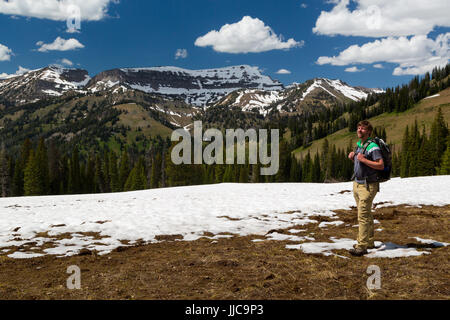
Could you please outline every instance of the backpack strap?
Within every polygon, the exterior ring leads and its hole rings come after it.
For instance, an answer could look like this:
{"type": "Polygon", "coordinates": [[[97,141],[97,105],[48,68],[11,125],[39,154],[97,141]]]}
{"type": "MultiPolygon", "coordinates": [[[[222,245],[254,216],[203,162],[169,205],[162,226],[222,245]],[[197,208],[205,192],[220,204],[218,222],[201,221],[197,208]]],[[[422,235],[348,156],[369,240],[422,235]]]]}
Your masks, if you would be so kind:
{"type": "Polygon", "coordinates": [[[361,153],[365,154],[367,150],[367,149],[372,142],[373,142],[375,141],[371,138],[368,138],[368,139],[363,146],[363,152],[361,153]]]}
{"type": "MultiPolygon", "coordinates": [[[[375,141],[371,138],[368,138],[367,140],[362,147],[363,147],[363,148],[362,154],[364,155],[365,154],[367,149],[372,142],[374,142],[375,141]]],[[[351,180],[353,181],[356,177],[356,173],[355,172],[352,176],[351,180]]],[[[357,146],[355,149],[355,155],[359,147],[357,146]]],[[[366,185],[367,187],[367,183],[366,181],[366,185]]]]}

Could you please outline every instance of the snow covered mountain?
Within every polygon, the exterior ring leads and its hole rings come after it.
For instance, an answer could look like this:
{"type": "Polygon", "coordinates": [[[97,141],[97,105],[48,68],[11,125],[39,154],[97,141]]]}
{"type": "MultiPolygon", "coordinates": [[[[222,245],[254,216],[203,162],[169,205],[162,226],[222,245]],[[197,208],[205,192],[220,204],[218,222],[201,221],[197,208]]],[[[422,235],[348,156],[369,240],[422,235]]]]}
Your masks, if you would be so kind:
{"type": "Polygon", "coordinates": [[[103,72],[94,77],[89,83],[87,87],[89,91],[94,92],[108,90],[117,86],[123,86],[127,88],[143,91],[149,93],[154,93],[181,98],[187,103],[197,106],[204,106],[218,100],[234,91],[245,88],[253,88],[261,90],[280,90],[284,87],[280,82],[262,74],[258,68],[245,65],[222,68],[201,70],[190,70],[174,67],[131,68],[121,69],[115,69],[103,72]]]}
{"type": "Polygon", "coordinates": [[[256,89],[250,89],[234,92],[215,104],[215,106],[221,106],[238,107],[245,111],[253,111],[265,115],[276,110],[282,113],[290,113],[299,112],[320,107],[328,107],[337,103],[343,103],[351,101],[359,101],[366,98],[372,93],[381,93],[385,91],[378,89],[370,89],[362,87],[353,87],[340,80],[333,80],[322,78],[317,78],[301,84],[296,83],[288,87],[284,90],[273,91],[264,91],[256,89]]]}
{"type": "Polygon", "coordinates": [[[238,107],[245,111],[255,111],[265,116],[274,111],[282,113],[296,113],[330,106],[334,104],[360,100],[367,97],[369,93],[379,93],[384,91],[377,89],[369,89],[361,87],[352,87],[341,81],[318,78],[300,84],[296,83],[285,88],[282,83],[262,74],[258,67],[245,65],[213,69],[191,70],[173,67],[127,68],[109,70],[100,73],[91,79],[86,70],[76,69],[69,69],[53,66],[27,72],[21,75],[11,76],[6,79],[0,80],[0,97],[13,104],[18,105],[34,102],[47,97],[59,97],[70,91],[75,91],[86,94],[107,95],[130,91],[140,91],[150,94],[157,94],[169,100],[182,100],[189,105],[197,107],[222,106],[238,107]]]}
{"type": "Polygon", "coordinates": [[[76,69],[68,69],[55,66],[50,66],[43,68],[30,71],[20,75],[8,77],[7,79],[0,80],[0,95],[5,99],[10,101],[15,104],[22,104],[39,100],[51,96],[61,96],[65,93],[72,90],[80,90],[89,82],[90,78],[86,70],[76,69]]]}

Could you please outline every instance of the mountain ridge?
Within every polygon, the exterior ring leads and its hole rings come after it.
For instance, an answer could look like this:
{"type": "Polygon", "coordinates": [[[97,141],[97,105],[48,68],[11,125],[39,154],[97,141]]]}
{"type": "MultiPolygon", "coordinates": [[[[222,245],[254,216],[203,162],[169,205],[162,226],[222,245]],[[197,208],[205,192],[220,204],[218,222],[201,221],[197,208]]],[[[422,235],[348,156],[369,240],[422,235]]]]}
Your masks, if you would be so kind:
{"type": "MultiPolygon", "coordinates": [[[[187,104],[197,107],[204,107],[218,104],[229,95],[240,90],[257,90],[265,96],[268,92],[275,93],[282,100],[286,96],[312,81],[316,88],[330,95],[329,99],[337,96],[318,83],[323,82],[334,87],[338,84],[347,90],[343,95],[353,101],[366,97],[368,93],[384,92],[382,90],[360,87],[352,87],[340,80],[332,80],[324,78],[317,78],[309,80],[302,84],[295,83],[285,87],[281,82],[263,74],[258,68],[247,65],[239,65],[229,67],[193,70],[176,67],[119,68],[103,71],[92,77],[84,69],[64,68],[57,66],[51,66],[29,71],[20,75],[16,75],[0,80],[0,96],[17,105],[33,102],[48,97],[59,97],[70,91],[85,94],[122,91],[137,90],[152,94],[162,95],[170,99],[181,99],[187,104]],[[347,92],[354,92],[350,97],[347,92]]],[[[309,90],[301,99],[303,99],[315,90],[309,90]]],[[[276,106],[280,112],[282,107],[276,106]]],[[[266,104],[274,101],[269,99],[266,104]]],[[[290,108],[284,108],[286,112],[290,108]]],[[[346,100],[341,97],[340,101],[346,100]]],[[[252,108],[246,107],[247,111],[252,108]]]]}

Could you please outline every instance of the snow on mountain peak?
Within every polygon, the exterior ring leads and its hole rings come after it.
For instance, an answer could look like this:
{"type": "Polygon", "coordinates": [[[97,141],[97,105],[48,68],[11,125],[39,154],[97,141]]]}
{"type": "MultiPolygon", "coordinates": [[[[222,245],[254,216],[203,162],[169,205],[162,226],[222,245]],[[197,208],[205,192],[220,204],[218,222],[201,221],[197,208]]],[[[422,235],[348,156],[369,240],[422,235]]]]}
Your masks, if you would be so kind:
{"type": "Polygon", "coordinates": [[[280,90],[284,88],[280,82],[262,74],[258,67],[254,67],[246,65],[219,68],[198,70],[190,70],[172,66],[162,67],[134,68],[125,68],[106,71],[100,74],[93,79],[89,85],[89,89],[93,92],[106,89],[112,85],[122,84],[134,89],[150,93],[154,93],[175,96],[184,99],[186,103],[202,107],[219,100],[223,97],[234,91],[246,88],[250,88],[264,90],[280,90]]]}

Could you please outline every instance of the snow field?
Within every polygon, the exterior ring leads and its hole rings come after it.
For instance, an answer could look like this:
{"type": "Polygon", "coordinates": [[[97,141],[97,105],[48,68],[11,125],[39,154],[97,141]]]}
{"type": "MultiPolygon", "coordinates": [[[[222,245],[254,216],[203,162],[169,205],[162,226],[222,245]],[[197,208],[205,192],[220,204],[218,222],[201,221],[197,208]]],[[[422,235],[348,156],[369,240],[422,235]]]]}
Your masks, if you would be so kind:
{"type": "MultiPolygon", "coordinates": [[[[148,243],[159,242],[155,237],[159,235],[180,235],[183,241],[192,241],[203,237],[206,231],[217,236],[211,239],[222,238],[224,233],[240,236],[254,235],[266,236],[266,240],[286,240],[286,235],[266,233],[275,229],[286,229],[318,222],[314,217],[325,216],[338,220],[333,210],[348,209],[355,203],[351,192],[339,193],[345,190],[352,190],[352,183],[318,184],[281,183],[277,184],[222,184],[159,189],[123,193],[11,198],[0,198],[0,252],[8,252],[6,248],[15,247],[34,242],[33,247],[39,247],[48,242],[52,242],[54,247],[38,252],[22,249],[8,256],[15,258],[28,258],[40,254],[62,256],[76,255],[81,249],[97,250],[101,254],[107,254],[119,246],[135,244],[138,240],[148,243]]],[[[385,202],[384,206],[407,204],[412,206],[427,205],[442,206],[450,203],[448,195],[450,176],[438,176],[403,179],[397,178],[383,184],[374,202],[385,202]]],[[[328,255],[335,249],[349,249],[356,241],[348,239],[331,239],[331,243],[318,243],[311,237],[292,234],[288,240],[303,242],[297,245],[288,245],[288,249],[297,249],[307,252],[319,252],[328,255]]],[[[427,253],[413,248],[405,248],[391,244],[382,244],[382,248],[367,257],[385,256],[389,257],[427,253]]],[[[342,224],[341,220],[322,224],[322,228],[342,224]]]]}

